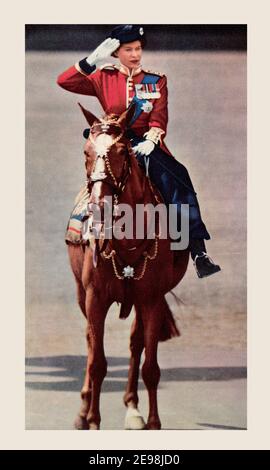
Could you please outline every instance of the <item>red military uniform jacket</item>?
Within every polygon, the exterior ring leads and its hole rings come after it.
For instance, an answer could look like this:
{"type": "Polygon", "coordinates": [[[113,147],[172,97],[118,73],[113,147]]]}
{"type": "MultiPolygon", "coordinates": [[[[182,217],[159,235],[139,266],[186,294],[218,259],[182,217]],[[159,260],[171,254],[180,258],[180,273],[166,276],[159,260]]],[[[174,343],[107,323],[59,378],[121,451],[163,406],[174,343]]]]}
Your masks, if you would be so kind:
{"type": "Polygon", "coordinates": [[[139,137],[149,132],[149,138],[155,138],[153,140],[159,143],[162,150],[171,155],[163,140],[167,132],[168,114],[168,101],[167,80],[165,75],[139,67],[130,73],[129,69],[123,65],[107,64],[96,70],[87,74],[80,66],[80,64],[76,64],[58,76],[57,82],[60,86],[69,91],[76,93],[93,96],[97,97],[106,114],[113,113],[120,114],[126,110],[135,95],[138,95],[138,86],[147,74],[155,75],[159,76],[155,86],[149,86],[143,87],[147,97],[147,101],[140,115],[130,127],[139,137]]]}

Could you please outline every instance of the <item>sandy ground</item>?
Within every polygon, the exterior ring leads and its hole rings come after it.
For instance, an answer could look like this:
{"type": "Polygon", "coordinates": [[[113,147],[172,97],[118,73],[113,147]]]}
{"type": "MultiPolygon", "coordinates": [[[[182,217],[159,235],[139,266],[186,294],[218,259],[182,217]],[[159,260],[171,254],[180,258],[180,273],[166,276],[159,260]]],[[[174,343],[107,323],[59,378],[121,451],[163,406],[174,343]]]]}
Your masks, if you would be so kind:
{"type": "MultiPolygon", "coordinates": [[[[242,429],[246,427],[246,154],[246,56],[242,53],[169,52],[171,53],[144,53],[144,66],[167,73],[169,87],[169,124],[166,142],[173,154],[188,168],[198,195],[203,217],[212,238],[208,243],[209,254],[222,266],[222,273],[199,281],[191,263],[183,282],[174,290],[184,303],[177,305],[169,293],[168,299],[182,333],[181,337],[159,345],[159,362],[162,372],[159,390],[159,406],[163,429],[242,429]]],[[[44,53],[30,52],[26,58],[26,190],[27,216],[26,318],[26,429],[72,429],[73,421],[79,406],[79,395],[84,373],[86,348],[84,336],[85,324],[75,301],[75,288],[63,239],[68,216],[75,196],[84,179],[82,130],[87,127],[77,105],[78,100],[99,116],[101,109],[95,98],[71,94],[57,87],[55,82],[58,74],[87,53],[44,53]]],[[[109,368],[101,399],[102,429],[122,429],[125,411],[122,400],[127,377],[129,330],[133,315],[125,321],[118,320],[118,307],[112,306],[107,317],[105,345],[109,368]]],[[[140,408],[147,417],[147,394],[140,380],[140,408]]]]}

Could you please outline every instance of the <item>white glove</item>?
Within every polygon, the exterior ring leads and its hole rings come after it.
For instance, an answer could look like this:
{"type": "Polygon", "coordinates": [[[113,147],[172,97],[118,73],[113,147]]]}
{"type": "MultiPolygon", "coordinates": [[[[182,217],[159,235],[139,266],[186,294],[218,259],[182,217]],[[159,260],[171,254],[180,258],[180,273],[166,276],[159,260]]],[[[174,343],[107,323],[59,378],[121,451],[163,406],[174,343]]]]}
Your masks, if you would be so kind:
{"type": "Polygon", "coordinates": [[[133,147],[133,151],[137,154],[140,154],[144,156],[148,156],[154,149],[155,147],[155,143],[150,140],[146,140],[142,142],[141,142],[137,145],[133,147]]]}
{"type": "Polygon", "coordinates": [[[108,38],[102,42],[86,59],[87,63],[91,66],[96,65],[96,63],[101,61],[105,59],[109,56],[116,50],[118,49],[120,45],[120,41],[117,39],[108,38]]]}

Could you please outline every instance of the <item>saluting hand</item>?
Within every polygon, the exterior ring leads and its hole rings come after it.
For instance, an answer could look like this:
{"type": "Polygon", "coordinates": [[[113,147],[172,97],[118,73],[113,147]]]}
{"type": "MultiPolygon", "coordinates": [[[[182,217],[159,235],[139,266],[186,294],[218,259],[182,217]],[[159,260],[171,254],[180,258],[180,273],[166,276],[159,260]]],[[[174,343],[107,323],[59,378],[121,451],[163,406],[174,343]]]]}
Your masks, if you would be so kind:
{"type": "Polygon", "coordinates": [[[154,149],[155,147],[155,143],[150,140],[148,140],[146,139],[145,141],[141,142],[135,146],[134,145],[133,150],[136,154],[140,154],[144,156],[148,156],[154,149]]]}
{"type": "Polygon", "coordinates": [[[98,62],[102,61],[110,56],[114,51],[118,49],[120,45],[120,41],[117,39],[108,38],[102,42],[89,56],[86,60],[90,66],[96,65],[98,62]]]}

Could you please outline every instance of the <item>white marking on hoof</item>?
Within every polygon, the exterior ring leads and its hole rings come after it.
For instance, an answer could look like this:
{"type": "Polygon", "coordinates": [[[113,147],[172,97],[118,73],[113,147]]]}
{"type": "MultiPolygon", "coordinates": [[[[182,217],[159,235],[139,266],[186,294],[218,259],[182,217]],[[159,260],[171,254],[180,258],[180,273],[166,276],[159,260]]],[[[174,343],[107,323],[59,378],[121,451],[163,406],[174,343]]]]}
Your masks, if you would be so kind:
{"type": "Polygon", "coordinates": [[[79,415],[78,415],[75,420],[74,425],[75,429],[80,430],[88,430],[89,428],[88,423],[86,419],[87,418],[82,417],[79,415]]]}
{"type": "Polygon", "coordinates": [[[89,423],[89,430],[99,430],[100,428],[100,426],[98,424],[94,423],[89,423]]]}
{"type": "Polygon", "coordinates": [[[128,430],[140,430],[145,429],[146,424],[143,418],[138,409],[133,408],[128,406],[125,419],[125,429],[128,430]]]}

